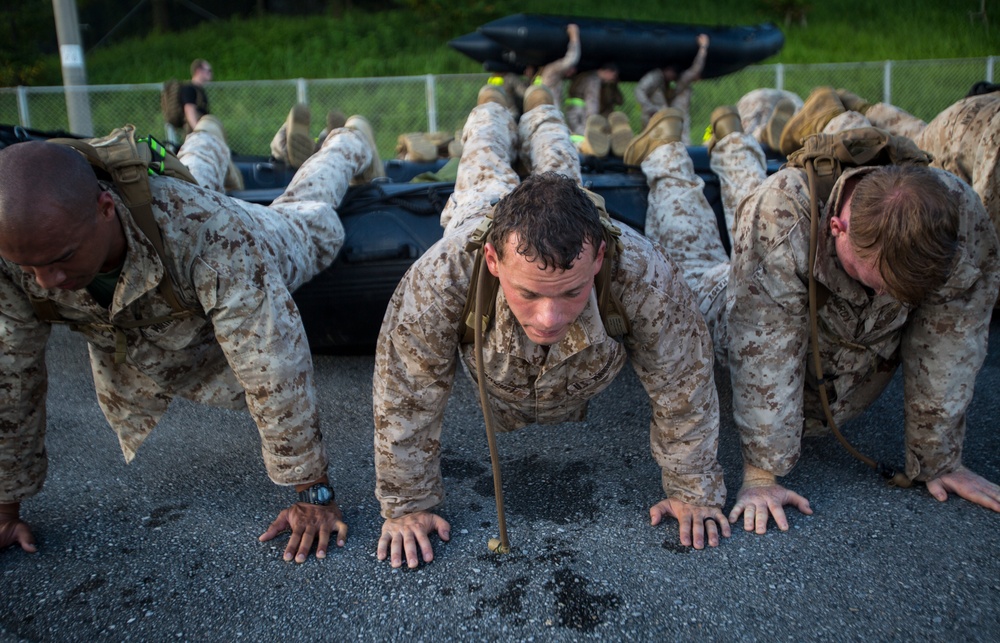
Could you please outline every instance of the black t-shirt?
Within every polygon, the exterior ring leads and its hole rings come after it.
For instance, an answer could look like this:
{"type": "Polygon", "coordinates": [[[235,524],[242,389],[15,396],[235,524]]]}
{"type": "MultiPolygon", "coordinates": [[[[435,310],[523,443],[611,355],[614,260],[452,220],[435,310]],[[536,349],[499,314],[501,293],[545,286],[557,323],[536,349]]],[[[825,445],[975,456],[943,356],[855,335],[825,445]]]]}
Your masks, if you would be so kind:
{"type": "Polygon", "coordinates": [[[207,94],[202,87],[188,83],[180,87],[179,97],[182,107],[188,104],[194,104],[199,111],[199,117],[209,113],[207,94]]]}

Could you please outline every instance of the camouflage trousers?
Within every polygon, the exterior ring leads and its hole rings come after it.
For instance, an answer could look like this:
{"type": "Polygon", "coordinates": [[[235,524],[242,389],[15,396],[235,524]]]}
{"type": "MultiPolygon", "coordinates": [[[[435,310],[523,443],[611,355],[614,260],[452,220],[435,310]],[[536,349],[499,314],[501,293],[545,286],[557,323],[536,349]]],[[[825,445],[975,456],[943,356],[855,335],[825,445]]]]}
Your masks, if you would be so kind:
{"type": "MultiPolygon", "coordinates": [[[[266,243],[272,250],[271,257],[280,271],[289,290],[294,290],[331,265],[344,242],[344,230],[336,209],[346,193],[352,178],[360,174],[372,161],[373,155],[363,136],[353,130],[341,128],[326,139],[322,147],[300,167],[283,193],[268,206],[247,203],[243,206],[255,217],[266,233],[266,243]]],[[[229,148],[223,140],[206,132],[193,132],[186,139],[178,155],[202,186],[221,191],[230,156],[229,148]]]]}
{"type": "Polygon", "coordinates": [[[188,134],[177,155],[180,161],[187,167],[199,184],[207,189],[220,192],[224,191],[223,186],[230,158],[230,150],[224,141],[206,131],[196,131],[188,134]]]}
{"type": "MultiPolygon", "coordinates": [[[[717,359],[724,361],[728,345],[725,311],[727,289],[730,272],[729,260],[722,243],[714,211],[704,195],[704,182],[696,173],[684,143],[677,142],[664,144],[652,152],[642,163],[642,169],[647,179],[649,190],[645,235],[662,245],[681,268],[712,334],[717,359]]],[[[759,186],[767,176],[764,154],[756,140],[744,133],[734,132],[717,143],[711,155],[711,167],[719,177],[727,223],[733,230],[736,207],[741,199],[759,186]]]]}
{"type": "Polygon", "coordinates": [[[795,93],[783,90],[770,88],[761,88],[750,91],[737,102],[736,107],[741,119],[743,131],[754,138],[759,142],[763,142],[761,136],[773,111],[779,100],[786,98],[792,101],[795,106],[795,113],[803,107],[803,100],[795,93]]]}
{"type": "Polygon", "coordinates": [[[470,220],[484,217],[492,208],[494,203],[516,187],[521,179],[513,168],[518,157],[531,173],[556,172],[581,182],[581,173],[578,153],[572,142],[561,111],[553,105],[541,105],[523,115],[517,125],[508,109],[496,103],[489,102],[472,109],[462,132],[463,153],[459,164],[454,191],[441,214],[441,222],[446,236],[470,220]]]}

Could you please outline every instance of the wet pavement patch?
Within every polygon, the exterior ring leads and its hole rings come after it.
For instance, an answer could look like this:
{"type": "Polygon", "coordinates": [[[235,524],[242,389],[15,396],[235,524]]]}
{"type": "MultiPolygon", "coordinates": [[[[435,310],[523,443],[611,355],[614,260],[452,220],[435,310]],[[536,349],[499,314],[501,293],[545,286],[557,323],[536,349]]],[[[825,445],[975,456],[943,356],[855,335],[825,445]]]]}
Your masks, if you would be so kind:
{"type": "Polygon", "coordinates": [[[523,609],[522,601],[525,595],[525,590],[531,581],[525,576],[520,576],[507,582],[503,590],[497,596],[478,599],[475,616],[480,619],[487,610],[497,610],[501,616],[513,616],[521,613],[523,609]]]}
{"type": "Polygon", "coordinates": [[[561,569],[556,572],[552,581],[546,583],[545,588],[551,591],[555,594],[560,626],[581,631],[591,631],[605,621],[604,616],[607,611],[618,609],[622,600],[615,594],[611,593],[598,595],[589,593],[586,588],[590,581],[568,569],[561,569]]]}

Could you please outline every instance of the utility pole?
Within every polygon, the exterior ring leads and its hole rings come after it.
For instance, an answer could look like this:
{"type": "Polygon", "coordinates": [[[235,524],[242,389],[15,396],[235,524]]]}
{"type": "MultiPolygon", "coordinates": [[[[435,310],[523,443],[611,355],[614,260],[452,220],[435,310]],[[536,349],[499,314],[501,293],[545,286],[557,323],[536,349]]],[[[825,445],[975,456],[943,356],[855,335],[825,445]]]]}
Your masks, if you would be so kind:
{"type": "Polygon", "coordinates": [[[83,50],[76,4],[75,0],[52,0],[56,24],[70,132],[93,137],[93,128],[89,100],[83,50]]]}

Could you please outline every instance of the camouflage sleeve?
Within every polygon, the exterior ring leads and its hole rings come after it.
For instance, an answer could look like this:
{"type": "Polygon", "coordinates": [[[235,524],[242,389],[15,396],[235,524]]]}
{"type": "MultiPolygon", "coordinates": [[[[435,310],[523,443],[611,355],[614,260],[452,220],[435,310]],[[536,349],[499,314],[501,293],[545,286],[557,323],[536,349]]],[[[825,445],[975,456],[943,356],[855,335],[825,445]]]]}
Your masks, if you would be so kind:
{"type": "Polygon", "coordinates": [[[951,176],[950,188],[971,222],[964,239],[962,255],[948,282],[915,310],[902,338],[905,408],[906,473],[910,478],[927,481],[960,467],[966,420],[966,411],[973,395],[975,380],[986,356],[990,321],[1000,282],[1000,266],[997,236],[977,195],[965,184],[951,176]]]}
{"type": "Polygon", "coordinates": [[[803,411],[803,392],[808,345],[808,219],[803,216],[802,181],[786,185],[788,171],[773,176],[740,204],[728,292],[729,364],[732,383],[734,417],[740,436],[744,461],[780,476],[788,473],[799,458],[803,411]]]}
{"type": "Polygon", "coordinates": [[[384,518],[394,518],[414,512],[432,509],[444,500],[444,492],[440,469],[440,444],[442,420],[452,385],[458,357],[458,325],[468,288],[468,279],[448,257],[449,253],[440,244],[433,247],[410,268],[398,286],[388,306],[378,340],[373,381],[373,399],[376,493],[384,518]]]}
{"type": "Polygon", "coordinates": [[[28,299],[17,283],[20,276],[20,269],[11,267],[4,263],[0,267],[0,364],[0,485],[0,503],[18,502],[38,493],[42,487],[47,473],[47,457],[45,447],[47,373],[45,363],[45,347],[50,331],[50,325],[38,321],[28,299]]]}
{"type": "Polygon", "coordinates": [[[541,79],[543,84],[548,87],[555,87],[561,84],[565,76],[566,71],[578,64],[580,59],[581,51],[579,40],[570,40],[566,53],[563,58],[554,61],[543,66],[540,72],[541,79]]]}
{"type": "Polygon", "coordinates": [[[707,56],[708,46],[700,47],[690,67],[681,74],[677,83],[677,92],[683,91],[700,78],[703,71],[707,56]]]}
{"type": "Polygon", "coordinates": [[[327,473],[327,460],[321,437],[313,379],[311,356],[301,318],[281,275],[269,263],[251,229],[239,215],[217,215],[202,232],[201,243],[193,271],[198,298],[211,319],[216,337],[230,366],[246,392],[247,406],[256,423],[261,437],[264,462],[270,477],[276,484],[291,485],[314,481],[327,473]]]}
{"type": "MultiPolygon", "coordinates": [[[[641,250],[626,248],[618,273],[633,273],[632,287],[624,283],[623,302],[630,315],[631,330],[626,342],[634,368],[649,396],[652,409],[650,432],[651,451],[662,470],[662,484],[666,497],[675,497],[689,504],[720,507],[725,503],[726,493],[722,470],[717,460],[719,425],[719,403],[714,378],[714,357],[710,334],[691,293],[680,273],[660,246],[646,247],[646,263],[626,266],[625,257],[641,250]]],[[[615,277],[621,285],[623,274],[615,277]]]]}
{"type": "Polygon", "coordinates": [[[662,71],[657,68],[651,70],[644,75],[637,83],[634,91],[635,97],[643,112],[652,112],[656,110],[656,104],[653,99],[654,94],[658,91],[662,91],[663,85],[663,78],[662,71]]]}

